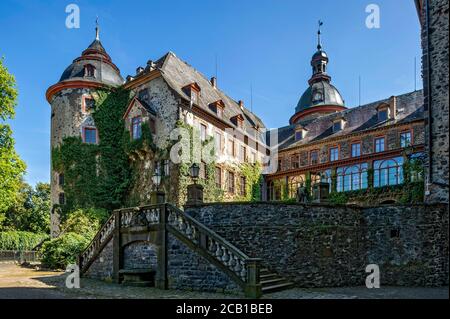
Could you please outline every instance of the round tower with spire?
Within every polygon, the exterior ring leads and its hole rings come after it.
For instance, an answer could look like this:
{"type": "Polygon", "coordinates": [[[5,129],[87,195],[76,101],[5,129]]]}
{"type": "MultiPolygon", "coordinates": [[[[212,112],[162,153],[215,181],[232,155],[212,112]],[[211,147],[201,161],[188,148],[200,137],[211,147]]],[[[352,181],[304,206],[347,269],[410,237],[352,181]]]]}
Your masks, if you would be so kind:
{"type": "MultiPolygon", "coordinates": [[[[98,143],[98,135],[92,113],[95,107],[95,98],[97,89],[116,87],[122,85],[124,81],[118,68],[113,62],[100,41],[98,23],[96,23],[96,33],[95,40],[66,68],[58,82],[47,89],[46,98],[51,106],[51,146],[52,150],[62,143],[63,139],[69,137],[79,137],[86,143],[98,143]]],[[[51,179],[50,177],[52,206],[51,217],[51,233],[53,237],[59,235],[59,219],[57,206],[65,203],[64,186],[64,172],[55,171],[51,166],[51,179]]]]}
{"type": "Polygon", "coordinates": [[[331,83],[331,78],[327,72],[327,67],[329,60],[326,52],[322,50],[321,35],[321,27],[323,24],[320,20],[317,34],[318,38],[317,50],[312,57],[311,61],[312,71],[312,76],[308,82],[309,86],[302,95],[295,109],[295,113],[290,119],[290,124],[295,124],[301,120],[313,118],[318,116],[335,112],[341,111],[346,109],[344,102],[340,93],[331,83]]]}

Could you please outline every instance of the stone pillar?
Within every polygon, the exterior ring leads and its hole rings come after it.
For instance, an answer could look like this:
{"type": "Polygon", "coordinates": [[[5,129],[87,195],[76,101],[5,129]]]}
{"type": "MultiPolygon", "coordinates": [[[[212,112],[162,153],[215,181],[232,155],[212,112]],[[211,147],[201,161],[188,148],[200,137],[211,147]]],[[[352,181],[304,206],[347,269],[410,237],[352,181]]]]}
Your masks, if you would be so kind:
{"type": "Polygon", "coordinates": [[[199,184],[192,184],[187,186],[187,200],[186,205],[190,206],[192,205],[196,205],[203,204],[203,186],[199,184]]]}
{"type": "Polygon", "coordinates": [[[123,267],[123,257],[122,250],[120,229],[121,223],[121,216],[120,211],[116,211],[112,213],[115,214],[115,226],[112,241],[113,239],[113,281],[116,283],[120,283],[120,276],[119,272],[123,267]]]}
{"type": "Polygon", "coordinates": [[[165,193],[162,191],[158,190],[151,193],[151,204],[155,205],[158,204],[164,204],[166,200],[165,197],[165,193]]]}
{"type": "Polygon", "coordinates": [[[245,290],[245,296],[252,298],[257,298],[261,297],[262,293],[262,286],[260,282],[260,267],[261,259],[257,258],[250,258],[247,262],[246,266],[247,268],[247,284],[245,290]]]}
{"type": "Polygon", "coordinates": [[[155,287],[159,289],[163,289],[164,290],[168,288],[167,277],[167,235],[166,228],[167,214],[166,205],[161,205],[158,229],[156,242],[159,248],[157,252],[157,269],[155,279],[155,287]]]}

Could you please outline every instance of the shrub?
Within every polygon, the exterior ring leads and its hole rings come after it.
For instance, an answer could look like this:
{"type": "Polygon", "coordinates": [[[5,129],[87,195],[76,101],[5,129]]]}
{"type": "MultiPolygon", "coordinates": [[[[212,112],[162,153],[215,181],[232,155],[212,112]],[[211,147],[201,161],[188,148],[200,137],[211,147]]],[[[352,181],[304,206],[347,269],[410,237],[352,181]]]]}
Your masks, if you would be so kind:
{"type": "Polygon", "coordinates": [[[5,232],[0,232],[0,250],[32,250],[33,248],[44,240],[49,238],[48,234],[26,232],[24,231],[7,231],[5,232]]]}
{"type": "Polygon", "coordinates": [[[70,264],[75,264],[78,256],[82,253],[89,243],[89,239],[81,235],[74,233],[70,232],[64,234],[59,237],[44,243],[40,251],[42,257],[41,261],[44,266],[53,269],[64,269],[70,264]]]}
{"type": "Polygon", "coordinates": [[[64,233],[70,233],[70,232],[78,234],[90,240],[92,239],[100,228],[102,224],[107,220],[108,214],[106,210],[98,209],[91,209],[83,210],[79,209],[75,211],[68,214],[67,217],[63,223],[61,228],[64,233]]]}

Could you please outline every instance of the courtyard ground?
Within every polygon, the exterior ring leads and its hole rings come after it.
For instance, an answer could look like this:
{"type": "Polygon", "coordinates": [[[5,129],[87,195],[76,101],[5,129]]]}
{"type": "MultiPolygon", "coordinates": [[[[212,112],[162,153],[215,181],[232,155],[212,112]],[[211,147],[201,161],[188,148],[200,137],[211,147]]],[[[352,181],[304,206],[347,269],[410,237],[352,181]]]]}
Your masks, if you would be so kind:
{"type": "MultiPolygon", "coordinates": [[[[81,278],[81,289],[69,289],[65,287],[66,274],[62,272],[45,271],[22,267],[13,263],[0,263],[0,299],[98,299],[121,298],[166,299],[209,299],[242,298],[242,296],[213,293],[196,292],[192,291],[162,290],[151,288],[125,287],[116,284],[81,278]]],[[[382,287],[378,289],[368,289],[364,287],[343,287],[341,288],[304,289],[297,288],[265,295],[264,298],[273,299],[396,299],[400,298],[415,299],[449,299],[449,287],[428,288],[422,287],[382,287]]]]}

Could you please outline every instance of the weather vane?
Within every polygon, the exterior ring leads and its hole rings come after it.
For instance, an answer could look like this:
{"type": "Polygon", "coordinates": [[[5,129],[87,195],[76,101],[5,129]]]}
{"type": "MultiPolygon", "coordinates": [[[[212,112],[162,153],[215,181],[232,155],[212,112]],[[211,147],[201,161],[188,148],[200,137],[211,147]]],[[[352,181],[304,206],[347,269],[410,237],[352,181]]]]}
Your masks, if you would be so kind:
{"type": "Polygon", "coordinates": [[[98,15],[96,18],[96,40],[99,40],[99,30],[98,15]]]}
{"type": "Polygon", "coordinates": [[[321,27],[323,24],[323,23],[320,19],[318,22],[318,33],[317,31],[318,37],[318,44],[317,49],[320,50],[321,50],[322,46],[321,48],[321,37],[320,39],[321,33],[321,27]]]}

